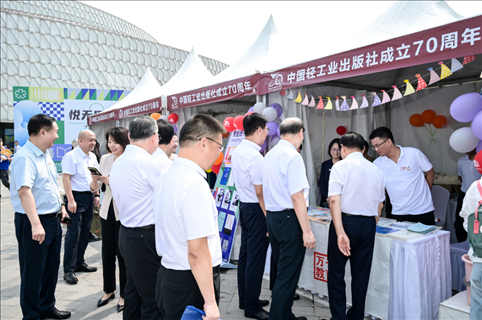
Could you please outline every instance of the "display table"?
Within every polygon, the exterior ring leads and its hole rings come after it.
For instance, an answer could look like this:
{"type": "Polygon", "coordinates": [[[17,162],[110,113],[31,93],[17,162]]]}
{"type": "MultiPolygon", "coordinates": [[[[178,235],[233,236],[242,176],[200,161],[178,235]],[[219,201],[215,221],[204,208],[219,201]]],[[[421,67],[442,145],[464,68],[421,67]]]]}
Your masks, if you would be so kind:
{"type": "Polygon", "coordinates": [[[470,307],[467,302],[467,291],[463,291],[441,303],[439,307],[439,320],[459,320],[470,319],[470,307]]]}
{"type": "MultiPolygon", "coordinates": [[[[366,301],[365,312],[372,316],[382,319],[437,319],[439,303],[451,297],[450,241],[450,233],[446,231],[437,231],[437,232],[405,241],[390,238],[390,234],[382,236],[377,234],[375,241],[374,255],[366,301]]],[[[302,268],[298,286],[321,296],[328,295],[327,286],[327,272],[328,268],[327,253],[329,224],[310,221],[310,225],[317,242],[315,249],[307,250],[302,268]]],[[[346,283],[347,304],[351,306],[351,281],[350,264],[347,262],[345,279],[346,283]]]]}

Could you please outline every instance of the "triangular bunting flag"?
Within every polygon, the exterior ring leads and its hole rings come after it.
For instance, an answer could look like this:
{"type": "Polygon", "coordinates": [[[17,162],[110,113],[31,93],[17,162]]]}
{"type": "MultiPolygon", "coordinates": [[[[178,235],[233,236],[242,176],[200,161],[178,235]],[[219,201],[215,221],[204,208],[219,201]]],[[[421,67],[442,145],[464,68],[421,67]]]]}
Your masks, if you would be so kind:
{"type": "Polygon", "coordinates": [[[400,91],[395,84],[394,86],[393,84],[392,88],[394,88],[394,92],[392,97],[392,101],[397,100],[401,98],[402,98],[401,92],[400,91]]]}
{"type": "Polygon", "coordinates": [[[410,83],[408,79],[404,80],[404,81],[406,84],[406,90],[404,94],[404,96],[410,95],[411,94],[415,92],[414,88],[413,87],[410,83]]]}
{"type": "Polygon", "coordinates": [[[283,96],[287,95],[286,94],[286,92],[284,88],[283,90],[281,90],[279,94],[283,96]]]}
{"type": "Polygon", "coordinates": [[[389,102],[390,102],[390,98],[388,94],[385,90],[381,90],[381,91],[383,94],[383,96],[381,104],[383,104],[389,102]]]}
{"type": "Polygon", "coordinates": [[[314,98],[312,94],[311,96],[311,100],[309,104],[307,105],[310,107],[315,107],[315,103],[316,103],[314,98]]]}
{"type": "Polygon", "coordinates": [[[377,106],[381,104],[381,101],[377,94],[375,92],[371,93],[374,95],[374,101],[372,105],[372,107],[377,106]]]}
{"type": "Polygon", "coordinates": [[[355,97],[353,96],[351,96],[352,100],[352,107],[351,105],[350,110],[358,109],[358,103],[355,97]]]}
{"type": "Polygon", "coordinates": [[[428,85],[430,85],[440,80],[440,79],[438,75],[433,69],[434,68],[428,68],[428,69],[430,72],[430,80],[428,85]]]}
{"type": "Polygon", "coordinates": [[[309,104],[309,100],[307,95],[305,92],[305,97],[302,103],[300,104],[304,105],[308,105],[309,104]]]}
{"type": "Polygon", "coordinates": [[[335,109],[338,111],[340,111],[339,97],[337,95],[335,103],[335,109]]]}
{"type": "Polygon", "coordinates": [[[450,69],[441,61],[440,63],[439,61],[439,65],[441,65],[441,74],[440,79],[443,79],[451,75],[452,74],[450,69]]]}
{"type": "Polygon", "coordinates": [[[330,97],[327,97],[328,102],[327,103],[326,107],[324,109],[328,110],[332,110],[332,103],[330,99],[330,97]]]}
{"type": "Polygon", "coordinates": [[[290,91],[287,97],[287,99],[288,99],[292,100],[293,98],[293,93],[291,89],[290,90],[290,91]]]}
{"type": "Polygon", "coordinates": [[[350,109],[346,100],[346,96],[342,96],[343,101],[340,108],[341,111],[348,111],[350,109]]]}
{"type": "Polygon", "coordinates": [[[427,85],[423,78],[422,78],[420,74],[418,74],[414,75],[418,78],[418,83],[416,92],[417,91],[421,90],[427,87],[427,85]]]}
{"type": "Polygon", "coordinates": [[[477,58],[473,55],[468,55],[470,56],[465,56],[464,58],[463,65],[464,65],[471,62],[475,60],[477,58]]]}
{"type": "Polygon", "coordinates": [[[456,58],[452,58],[451,63],[452,61],[451,65],[451,69],[452,73],[457,71],[463,68],[463,66],[456,58]]]}
{"type": "Polygon", "coordinates": [[[368,107],[369,103],[368,105],[368,101],[365,95],[362,95],[362,103],[360,107],[360,108],[364,108],[368,107]]]}
{"type": "Polygon", "coordinates": [[[302,102],[302,99],[301,94],[302,93],[298,92],[298,95],[296,99],[295,98],[295,102],[300,103],[302,102]]]}
{"type": "Polygon", "coordinates": [[[319,96],[319,100],[320,99],[318,104],[316,108],[317,109],[324,109],[324,106],[323,101],[321,96],[319,96]]]}

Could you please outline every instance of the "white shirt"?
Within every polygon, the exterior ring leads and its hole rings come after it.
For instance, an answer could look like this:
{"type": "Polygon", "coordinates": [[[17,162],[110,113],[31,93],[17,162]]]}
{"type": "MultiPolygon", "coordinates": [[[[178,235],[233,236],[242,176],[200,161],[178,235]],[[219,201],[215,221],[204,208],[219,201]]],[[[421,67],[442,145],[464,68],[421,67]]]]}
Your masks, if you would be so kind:
{"type": "Polygon", "coordinates": [[[293,204],[290,196],[302,190],[308,207],[309,186],[306,174],[306,169],[302,157],[291,143],[285,140],[280,140],[276,146],[268,152],[263,162],[262,178],[263,184],[263,192],[266,210],[273,211],[281,211],[287,209],[293,209],[293,204]]]}
{"type": "Polygon", "coordinates": [[[341,211],[348,214],[366,216],[378,216],[378,205],[385,200],[385,184],[383,174],[374,164],[364,158],[361,152],[355,152],[348,155],[343,161],[339,161],[332,167],[329,182],[329,191],[328,196],[341,195],[341,211]]]}
{"type": "Polygon", "coordinates": [[[246,203],[258,203],[258,199],[256,195],[255,185],[262,185],[262,171],[263,157],[260,153],[261,147],[255,143],[245,139],[237,146],[232,155],[232,173],[234,176],[235,185],[241,202],[246,203]]]}
{"type": "MultiPolygon", "coordinates": [[[[464,220],[463,226],[467,232],[468,229],[468,217],[470,214],[474,214],[477,207],[478,201],[482,200],[482,197],[479,192],[477,186],[477,181],[474,181],[467,191],[463,201],[463,205],[461,210],[460,215],[464,220]]],[[[476,257],[473,256],[473,250],[471,246],[468,253],[471,261],[482,263],[482,258],[476,257]]]]}
{"type": "Polygon", "coordinates": [[[222,260],[221,245],[218,226],[218,214],[213,197],[205,180],[206,174],[197,164],[190,160],[177,157],[172,164],[161,176],[156,185],[153,196],[153,207],[155,220],[156,248],[158,255],[162,257],[162,264],[166,269],[181,270],[191,270],[188,258],[188,240],[192,240],[207,237],[213,267],[220,265],[222,260]]]}
{"type": "Polygon", "coordinates": [[[122,225],[130,228],[146,226],[154,224],[154,217],[152,211],[153,190],[160,175],[167,167],[165,167],[145,150],[137,146],[131,144],[126,147],[125,151],[113,164],[109,178],[110,186],[115,203],[119,212],[119,219],[122,225]]]}
{"type": "Polygon", "coordinates": [[[431,193],[428,184],[425,179],[424,173],[432,169],[432,165],[424,154],[419,150],[415,148],[396,146],[400,148],[400,156],[397,163],[385,156],[377,158],[374,163],[382,172],[384,176],[387,191],[393,208],[392,215],[420,215],[434,210],[431,193]]]}
{"type": "Polygon", "coordinates": [[[14,147],[15,153],[16,153],[23,147],[19,145],[17,145],[14,147]]]}
{"type": "Polygon", "coordinates": [[[154,153],[152,155],[161,165],[162,167],[166,168],[171,165],[172,165],[172,161],[162,149],[158,147],[154,153]]]}
{"type": "Polygon", "coordinates": [[[473,160],[470,160],[468,154],[458,160],[457,167],[457,172],[458,176],[462,177],[462,182],[461,191],[466,193],[471,184],[475,181],[479,180],[482,176],[476,169],[473,160]]]}
{"type": "Polygon", "coordinates": [[[73,150],[69,151],[62,159],[61,164],[63,173],[71,175],[71,183],[72,191],[78,191],[80,192],[91,191],[90,184],[92,180],[91,174],[88,167],[94,167],[98,168],[98,164],[97,159],[94,153],[90,152],[89,151],[88,156],[79,146],[73,150]]]}

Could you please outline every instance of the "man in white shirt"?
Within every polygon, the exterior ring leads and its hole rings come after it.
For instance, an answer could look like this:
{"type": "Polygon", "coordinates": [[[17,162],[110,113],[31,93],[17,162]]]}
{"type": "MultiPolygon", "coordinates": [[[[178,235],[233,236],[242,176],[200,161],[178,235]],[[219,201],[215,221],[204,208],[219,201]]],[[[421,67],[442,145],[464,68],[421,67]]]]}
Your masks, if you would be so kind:
{"type": "Polygon", "coordinates": [[[269,304],[269,300],[259,300],[266,256],[269,240],[267,236],[266,215],[263,196],[262,181],[262,170],[263,158],[260,153],[261,147],[268,134],[267,122],[266,118],[258,113],[254,113],[244,117],[243,124],[245,138],[234,151],[232,157],[232,172],[241,203],[239,207],[239,220],[242,231],[241,238],[241,245],[238,263],[238,281],[239,307],[244,310],[246,318],[268,319],[270,314],[261,307],[269,304]]]}
{"type": "Polygon", "coordinates": [[[328,292],[332,319],[363,319],[366,294],[368,286],[373,255],[376,229],[376,224],[380,216],[385,196],[385,186],[383,174],[378,168],[363,156],[364,140],[360,133],[348,132],[340,140],[342,161],[337,162],[332,168],[329,181],[329,195],[332,220],[329,231],[328,250],[328,292]],[[352,306],[346,314],[345,273],[345,264],[350,258],[352,282],[351,286],[352,296],[352,306]]]}
{"type": "Polygon", "coordinates": [[[170,123],[162,119],[157,121],[158,126],[158,130],[159,142],[158,147],[152,156],[157,159],[161,161],[167,161],[165,160],[173,161],[170,159],[172,152],[172,147],[171,143],[174,133],[174,127],[170,123]]]}
{"type": "Polygon", "coordinates": [[[221,246],[218,225],[218,214],[213,197],[205,180],[205,171],[212,166],[223,149],[222,136],[225,130],[221,123],[209,115],[197,114],[186,122],[180,131],[180,155],[174,159],[173,163],[161,176],[156,185],[153,196],[153,207],[155,219],[156,246],[157,252],[162,258],[157,279],[156,297],[158,305],[166,319],[180,319],[186,307],[190,305],[202,310],[206,313],[205,320],[218,320],[220,316],[218,305],[220,294],[220,280],[219,267],[222,260],[221,246]]]}
{"type": "MultiPolygon", "coordinates": [[[[475,256],[475,253],[471,242],[471,246],[468,252],[469,257],[473,264],[470,281],[471,283],[471,292],[470,315],[471,320],[482,319],[482,257],[475,256]]],[[[482,178],[472,183],[472,184],[467,191],[463,202],[463,206],[460,215],[464,220],[463,226],[467,232],[468,230],[468,219],[469,215],[474,214],[480,201],[482,201],[482,195],[478,188],[477,184],[480,183],[482,187],[482,178]]],[[[475,157],[473,163],[478,172],[482,174],[482,151],[479,151],[475,157]]],[[[479,227],[478,233],[482,233],[482,228],[481,217],[478,215],[479,227]]]]}
{"type": "Polygon", "coordinates": [[[401,221],[421,222],[426,225],[435,225],[434,207],[430,190],[435,176],[435,172],[432,165],[427,158],[420,150],[413,148],[395,145],[392,132],[387,127],[379,127],[372,132],[369,137],[371,141],[373,148],[381,156],[373,162],[382,172],[384,176],[387,190],[392,208],[391,216],[387,215],[401,221]],[[424,171],[426,174],[426,179],[424,176],[424,171]]]}
{"type": "Polygon", "coordinates": [[[161,258],[157,255],[155,245],[154,218],[152,206],[154,188],[160,174],[168,167],[152,156],[158,145],[158,127],[155,119],[145,116],[134,118],[129,125],[129,134],[130,144],[125,148],[125,152],[114,162],[109,179],[113,197],[117,207],[121,224],[119,235],[119,250],[125,261],[127,281],[124,292],[125,305],[124,310],[124,319],[162,319],[160,311],[156,305],[155,286],[156,274],[159,268],[161,258]]]}
{"type": "Polygon", "coordinates": [[[286,118],[280,125],[281,139],[277,145],[269,151],[263,162],[262,179],[264,200],[267,213],[267,227],[277,269],[276,281],[273,289],[269,320],[306,319],[305,317],[295,317],[291,311],[294,295],[299,278],[306,248],[312,249],[316,246],[316,241],[312,233],[308,218],[307,212],[309,189],[305,166],[302,158],[297,150],[303,142],[304,136],[304,126],[300,118],[286,118]]]}
{"type": "Polygon", "coordinates": [[[14,152],[17,153],[22,148],[19,144],[18,141],[15,141],[14,144],[14,152]]]}
{"type": "Polygon", "coordinates": [[[68,225],[67,232],[65,236],[63,268],[64,266],[64,280],[70,284],[75,284],[79,281],[75,272],[95,272],[98,268],[89,266],[85,263],[84,254],[89,242],[90,231],[93,215],[94,206],[99,206],[100,201],[99,196],[99,191],[93,192],[90,187],[90,183],[92,180],[91,174],[88,167],[98,167],[97,159],[93,151],[96,144],[96,135],[90,130],[83,130],[78,134],[79,147],[69,152],[63,157],[61,162],[63,175],[62,179],[65,192],[67,211],[72,220],[72,225],[68,225]]]}
{"type": "MultiPolygon", "coordinates": [[[[457,173],[459,178],[462,182],[461,188],[462,194],[458,198],[457,203],[457,207],[456,212],[460,213],[465,195],[468,189],[474,181],[476,181],[480,179],[482,175],[477,171],[474,165],[474,159],[476,155],[476,149],[474,149],[458,160],[457,167],[457,173]]],[[[456,217],[455,226],[457,238],[458,242],[464,242],[467,238],[467,233],[463,227],[463,218],[462,220],[458,214],[456,217]]]]}

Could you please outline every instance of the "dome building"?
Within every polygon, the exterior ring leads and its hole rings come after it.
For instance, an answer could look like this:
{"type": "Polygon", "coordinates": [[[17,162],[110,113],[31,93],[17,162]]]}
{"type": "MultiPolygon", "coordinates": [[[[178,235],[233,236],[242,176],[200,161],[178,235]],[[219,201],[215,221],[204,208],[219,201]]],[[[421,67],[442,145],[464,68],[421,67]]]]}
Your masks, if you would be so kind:
{"type": "MultiPolygon", "coordinates": [[[[14,113],[14,106],[12,90],[14,86],[34,87],[85,88],[125,90],[133,90],[144,74],[148,67],[162,86],[180,69],[189,52],[161,44],[145,31],[117,17],[79,2],[67,1],[0,1],[1,20],[0,50],[1,58],[1,86],[0,91],[2,137],[5,129],[13,129],[14,113]]],[[[201,56],[201,60],[212,74],[216,75],[228,66],[224,63],[201,56]]]]}

